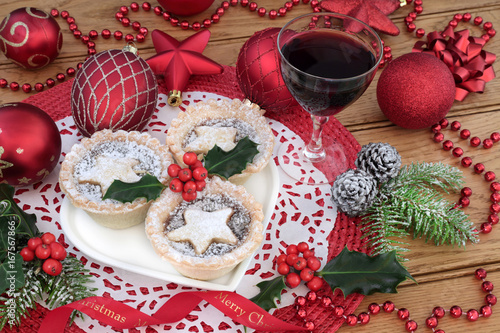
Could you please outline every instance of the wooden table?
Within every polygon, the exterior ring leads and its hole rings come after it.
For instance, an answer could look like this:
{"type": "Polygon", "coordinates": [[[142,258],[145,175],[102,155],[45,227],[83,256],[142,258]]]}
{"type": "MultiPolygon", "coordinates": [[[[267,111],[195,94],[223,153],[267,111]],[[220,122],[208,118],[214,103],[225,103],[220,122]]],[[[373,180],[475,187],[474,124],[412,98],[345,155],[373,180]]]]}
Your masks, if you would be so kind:
{"type": "MultiPolygon", "coordinates": [[[[390,299],[399,307],[410,309],[411,317],[419,323],[419,331],[431,331],[425,327],[425,320],[430,314],[434,306],[442,306],[446,309],[458,304],[466,311],[471,308],[479,309],[484,303],[485,293],[481,291],[480,282],[473,277],[475,269],[482,267],[488,271],[488,279],[498,286],[500,282],[500,232],[497,225],[490,234],[481,234],[479,245],[468,244],[466,249],[428,244],[421,240],[409,240],[411,250],[407,256],[410,260],[406,265],[419,284],[407,282],[401,284],[398,295],[376,294],[365,298],[357,312],[366,311],[368,304],[375,302],[381,303],[390,299]]],[[[376,99],[377,77],[359,101],[337,117],[362,145],[371,142],[387,142],[395,146],[403,157],[403,163],[408,164],[413,161],[440,162],[458,166],[459,160],[441,149],[439,144],[434,143],[429,129],[415,130],[402,129],[389,122],[379,109],[376,99]]],[[[223,16],[220,22],[210,28],[212,35],[204,54],[221,64],[235,65],[240,46],[256,31],[269,27],[281,27],[291,18],[312,11],[309,5],[299,4],[283,18],[272,20],[266,17],[262,18],[242,6],[231,7],[223,16]]],[[[113,18],[120,5],[129,5],[129,3],[109,0],[94,1],[62,0],[26,0],[21,3],[13,0],[4,0],[0,5],[0,17],[4,17],[13,10],[22,6],[32,6],[48,12],[54,7],[60,10],[68,10],[75,18],[79,28],[83,33],[93,29],[100,31],[105,28],[130,32],[131,28],[124,28],[113,18]]],[[[494,131],[500,131],[500,80],[496,78],[487,84],[484,94],[471,94],[462,102],[455,102],[448,116],[449,121],[458,120],[475,135],[485,139],[494,131]]],[[[424,1],[424,11],[418,18],[416,24],[429,32],[443,29],[456,13],[470,12],[473,18],[481,15],[485,21],[492,21],[495,27],[500,23],[500,2],[493,0],[480,0],[476,1],[455,0],[451,1],[424,1]]],[[[72,37],[65,22],[58,20],[64,32],[64,43],[60,56],[48,67],[35,71],[22,70],[0,55],[0,77],[23,84],[44,81],[84,60],[87,50],[80,41],[72,37]]],[[[489,214],[489,197],[491,193],[482,177],[472,174],[471,169],[464,169],[467,185],[473,189],[471,204],[466,211],[479,228],[489,214]]],[[[381,35],[387,45],[391,46],[394,58],[410,52],[417,39],[414,35],[406,32],[404,18],[413,8],[412,4],[399,9],[389,16],[402,32],[396,37],[381,35]]],[[[500,322],[496,306],[492,317],[472,323],[463,318],[453,319],[448,315],[440,321],[439,327],[447,332],[499,332],[500,322]]],[[[141,10],[129,16],[151,30],[160,29],[181,40],[191,35],[194,31],[175,28],[159,17],[141,10]]],[[[373,317],[367,326],[353,328],[357,332],[405,332],[404,325],[395,315],[382,313],[373,317]]],[[[500,177],[500,152],[497,144],[491,149],[473,149],[461,144],[474,162],[481,162],[500,177]]],[[[0,104],[21,101],[30,95],[20,91],[14,93],[7,88],[0,90],[0,104]]],[[[96,42],[98,51],[106,49],[123,47],[124,41],[106,40],[99,38],[96,42]]],[[[144,43],[138,44],[141,56],[147,58],[155,54],[150,36],[144,43]]],[[[221,1],[216,0],[208,11],[187,19],[191,21],[204,19],[213,13],[221,1]]],[[[486,45],[485,50],[498,54],[500,50],[500,40],[498,36],[486,45]]],[[[267,10],[283,6],[283,0],[267,0],[265,6],[267,10]]],[[[479,36],[483,33],[479,28],[463,23],[458,28],[469,28],[473,35],[479,36]]],[[[404,89],[416,91],[419,87],[400,87],[404,89]]],[[[347,332],[352,329],[345,326],[339,331],[347,332]]]]}

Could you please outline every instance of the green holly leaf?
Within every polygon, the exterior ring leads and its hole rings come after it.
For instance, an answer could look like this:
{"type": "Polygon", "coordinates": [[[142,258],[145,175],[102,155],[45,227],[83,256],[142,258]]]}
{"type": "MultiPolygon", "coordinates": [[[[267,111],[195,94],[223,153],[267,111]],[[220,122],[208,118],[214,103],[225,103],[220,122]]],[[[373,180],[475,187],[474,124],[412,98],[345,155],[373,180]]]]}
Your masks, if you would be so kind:
{"type": "Polygon", "coordinates": [[[250,300],[258,305],[265,310],[268,311],[272,308],[276,307],[275,299],[281,300],[281,293],[286,287],[284,280],[284,276],[279,276],[275,278],[276,279],[261,282],[256,286],[260,288],[260,293],[251,299],[250,300]]]}
{"type": "Polygon", "coordinates": [[[204,161],[204,165],[209,174],[215,174],[224,178],[227,179],[233,175],[240,173],[246,168],[247,164],[252,162],[255,155],[259,152],[257,148],[258,144],[254,142],[247,137],[245,137],[237,143],[237,145],[230,151],[226,152],[216,145],[206,154],[204,161]]]}
{"type": "Polygon", "coordinates": [[[110,187],[108,189],[102,199],[113,199],[123,203],[128,202],[133,202],[135,199],[145,197],[148,201],[157,199],[165,187],[156,177],[146,173],[138,182],[128,183],[118,180],[114,180],[110,187]]]}
{"type": "Polygon", "coordinates": [[[16,229],[16,237],[23,235],[28,236],[29,238],[38,236],[40,233],[36,225],[36,214],[26,214],[16,203],[13,198],[14,194],[14,188],[7,184],[0,184],[0,200],[2,208],[1,209],[0,215],[17,215],[19,219],[19,223],[16,229]]]}
{"type": "Polygon", "coordinates": [[[396,287],[408,278],[415,281],[405,268],[400,264],[396,258],[396,251],[394,251],[371,257],[363,253],[354,251],[349,251],[346,246],[339,255],[327,263],[322,271],[317,274],[321,276],[327,281],[333,290],[340,288],[345,296],[353,293],[357,293],[365,295],[370,295],[376,292],[387,293],[397,293],[396,287]]]}

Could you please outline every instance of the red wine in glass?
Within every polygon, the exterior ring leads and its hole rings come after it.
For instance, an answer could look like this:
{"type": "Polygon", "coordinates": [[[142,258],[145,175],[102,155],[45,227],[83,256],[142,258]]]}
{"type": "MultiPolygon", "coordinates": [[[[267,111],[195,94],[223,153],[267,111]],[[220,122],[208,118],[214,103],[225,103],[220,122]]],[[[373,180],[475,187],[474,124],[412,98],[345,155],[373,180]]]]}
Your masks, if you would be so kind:
{"type": "Polygon", "coordinates": [[[339,112],[359,98],[370,84],[372,77],[363,74],[369,71],[376,62],[374,54],[362,42],[348,34],[337,30],[319,30],[300,33],[295,36],[284,45],[281,51],[287,62],[282,63],[282,76],[288,88],[292,94],[306,111],[316,116],[332,116],[339,112]]]}
{"type": "Polygon", "coordinates": [[[365,23],[354,18],[341,14],[324,12],[307,14],[293,19],[282,28],[277,38],[281,61],[281,73],[287,88],[303,109],[311,115],[312,123],[311,139],[306,145],[294,136],[285,142],[278,152],[278,161],[283,170],[291,177],[302,182],[313,185],[333,182],[337,176],[349,167],[341,142],[342,137],[322,137],[322,130],[330,117],[338,113],[356,101],[370,85],[383,55],[383,45],[377,33],[365,23]]]}

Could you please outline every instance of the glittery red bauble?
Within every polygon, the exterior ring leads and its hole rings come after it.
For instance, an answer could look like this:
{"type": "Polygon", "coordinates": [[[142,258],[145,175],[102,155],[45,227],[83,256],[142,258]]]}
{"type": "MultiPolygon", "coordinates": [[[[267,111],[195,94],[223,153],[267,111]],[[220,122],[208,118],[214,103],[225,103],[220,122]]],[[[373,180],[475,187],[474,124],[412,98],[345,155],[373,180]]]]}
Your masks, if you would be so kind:
{"type": "Polygon", "coordinates": [[[209,8],[215,0],[158,0],[158,3],[168,12],[172,14],[183,16],[188,16],[197,14],[209,8]]]}
{"type": "Polygon", "coordinates": [[[444,118],[452,106],[455,98],[455,83],[452,73],[444,63],[434,56],[422,53],[410,53],[399,57],[388,64],[380,76],[377,87],[377,100],[382,111],[390,121],[403,128],[414,129],[429,127],[444,118]]]}
{"type": "Polygon", "coordinates": [[[279,28],[269,28],[257,32],[245,42],[241,49],[237,59],[236,68],[236,73],[240,88],[248,99],[252,102],[257,104],[263,109],[270,112],[285,112],[288,108],[299,105],[290,93],[285,84],[282,78],[280,70],[280,58],[277,43],[277,36],[280,30],[279,28]]]}
{"type": "Polygon", "coordinates": [[[77,74],[73,83],[71,94],[71,102],[72,114],[76,125],[84,136],[91,136],[94,132],[105,129],[116,130],[140,131],[144,129],[156,108],[158,89],[156,78],[146,61],[131,52],[119,50],[109,50],[98,53],[86,60],[77,74]]]}
{"type": "Polygon", "coordinates": [[[0,106],[0,183],[5,183],[15,186],[22,186],[32,184],[43,180],[57,165],[61,152],[61,137],[58,128],[50,116],[37,107],[26,103],[14,103],[0,106]]]}
{"type": "Polygon", "coordinates": [[[63,40],[61,30],[58,24],[52,16],[40,10],[30,7],[15,9],[0,23],[0,49],[5,55],[9,59],[14,63],[26,69],[34,69],[43,67],[49,64],[58,56],[61,49],[63,40]]]}

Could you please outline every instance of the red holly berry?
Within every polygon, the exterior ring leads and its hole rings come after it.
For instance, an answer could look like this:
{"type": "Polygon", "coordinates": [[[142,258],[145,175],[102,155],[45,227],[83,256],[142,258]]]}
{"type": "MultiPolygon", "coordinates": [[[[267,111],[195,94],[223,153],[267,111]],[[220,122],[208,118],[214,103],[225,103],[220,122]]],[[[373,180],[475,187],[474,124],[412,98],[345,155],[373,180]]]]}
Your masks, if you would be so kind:
{"type": "Polygon", "coordinates": [[[181,167],[179,165],[175,164],[170,164],[167,170],[169,176],[172,177],[177,177],[179,172],[181,169],[181,167]]]}
{"type": "Polygon", "coordinates": [[[192,152],[188,152],[183,155],[183,162],[187,165],[193,165],[197,159],[197,157],[196,153],[192,152]]]}
{"type": "Polygon", "coordinates": [[[186,181],[191,180],[192,176],[192,171],[188,168],[184,168],[180,170],[178,175],[178,179],[183,182],[188,182],[186,181]]]}
{"type": "Polygon", "coordinates": [[[33,252],[29,247],[24,247],[20,252],[20,254],[24,261],[28,262],[33,260],[35,256],[34,250],[33,252]]]}
{"type": "Polygon", "coordinates": [[[317,258],[313,256],[314,257],[309,257],[307,260],[307,267],[308,267],[314,271],[318,271],[319,270],[321,266],[321,262],[317,258]]]}
{"type": "Polygon", "coordinates": [[[322,278],[318,276],[315,276],[306,284],[309,289],[313,291],[317,291],[321,288],[323,284],[323,280],[322,278]]]}
{"type": "Polygon", "coordinates": [[[297,254],[298,252],[298,250],[297,245],[292,244],[288,246],[287,245],[286,252],[288,254],[297,254]]]}
{"type": "Polygon", "coordinates": [[[203,189],[204,189],[206,185],[206,181],[204,180],[196,180],[195,182],[196,186],[196,190],[199,191],[203,191],[203,189]]]}
{"type": "Polygon", "coordinates": [[[57,242],[54,242],[49,245],[51,253],[50,256],[52,258],[60,261],[65,259],[67,255],[67,253],[65,249],[61,244],[57,242]]]}
{"type": "Polygon", "coordinates": [[[203,167],[197,167],[197,168],[193,170],[192,175],[195,180],[202,180],[206,179],[208,175],[208,171],[203,167]]]}
{"type": "Polygon", "coordinates": [[[183,184],[178,178],[174,178],[170,183],[169,188],[174,192],[181,192],[183,189],[183,184]]]}
{"type": "Polygon", "coordinates": [[[285,262],[283,262],[279,264],[277,270],[279,274],[283,275],[287,275],[290,271],[290,266],[285,262]]]}
{"type": "Polygon", "coordinates": [[[281,264],[282,263],[286,262],[287,256],[286,254],[282,254],[278,256],[276,260],[277,265],[281,264]]]}
{"type": "Polygon", "coordinates": [[[305,268],[306,268],[307,264],[307,260],[302,257],[298,257],[297,261],[293,264],[293,266],[296,270],[300,271],[305,268]]]}
{"type": "Polygon", "coordinates": [[[186,182],[183,187],[183,191],[189,193],[196,192],[197,187],[195,182],[192,180],[190,180],[186,182]]]}
{"type": "Polygon", "coordinates": [[[55,259],[50,258],[46,260],[45,260],[42,266],[43,271],[49,275],[54,276],[55,276],[59,275],[62,271],[62,263],[59,261],[55,259]]]}
{"type": "Polygon", "coordinates": [[[191,170],[194,170],[199,167],[203,167],[203,163],[199,160],[197,159],[194,164],[190,165],[191,170]]]}
{"type": "Polygon", "coordinates": [[[296,273],[293,273],[295,272],[287,274],[285,280],[286,280],[286,284],[291,288],[295,288],[296,287],[300,284],[301,280],[300,276],[296,273]]]}
{"type": "Polygon", "coordinates": [[[56,238],[52,233],[48,232],[45,232],[41,237],[41,241],[42,239],[43,244],[50,244],[56,240],[56,238]]]}
{"type": "Polygon", "coordinates": [[[49,245],[45,244],[41,244],[36,248],[35,253],[36,257],[43,260],[49,258],[51,251],[49,245]]]}
{"type": "Polygon", "coordinates": [[[303,281],[307,282],[311,281],[311,280],[314,276],[314,271],[309,268],[305,267],[307,268],[302,269],[300,273],[300,276],[303,281]]]}
{"type": "Polygon", "coordinates": [[[314,250],[309,250],[311,249],[305,251],[303,252],[303,256],[306,260],[307,259],[311,257],[315,256],[315,254],[314,250]]]}
{"type": "Polygon", "coordinates": [[[186,192],[182,192],[182,197],[184,200],[189,202],[195,200],[197,196],[197,192],[195,191],[193,192],[188,193],[186,192]]]}
{"type": "Polygon", "coordinates": [[[286,263],[291,266],[293,266],[298,259],[298,256],[299,255],[291,253],[293,254],[288,254],[287,256],[286,263]]]}
{"type": "Polygon", "coordinates": [[[300,253],[302,253],[306,251],[307,250],[309,250],[309,245],[305,242],[301,242],[297,244],[297,248],[300,253]]]}
{"type": "Polygon", "coordinates": [[[32,251],[35,251],[37,247],[43,243],[41,238],[39,237],[34,237],[29,239],[27,244],[28,248],[32,251]]]}

